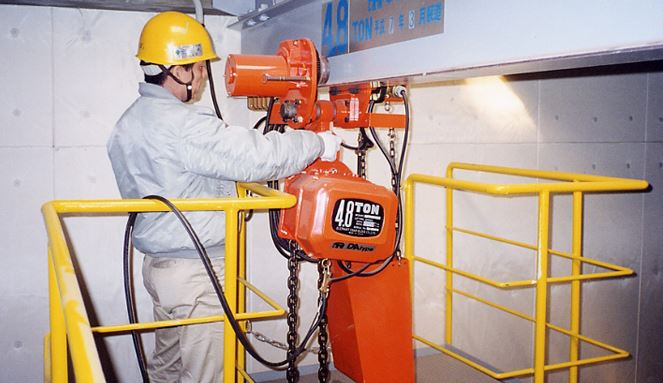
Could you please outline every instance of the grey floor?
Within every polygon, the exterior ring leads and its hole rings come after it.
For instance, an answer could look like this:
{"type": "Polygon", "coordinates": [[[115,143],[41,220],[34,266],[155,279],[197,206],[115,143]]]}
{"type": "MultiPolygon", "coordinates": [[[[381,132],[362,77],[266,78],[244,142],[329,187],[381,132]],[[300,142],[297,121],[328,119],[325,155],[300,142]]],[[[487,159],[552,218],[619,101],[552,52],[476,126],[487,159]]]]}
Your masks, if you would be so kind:
{"type": "MultiPolygon", "coordinates": [[[[499,383],[499,381],[493,379],[452,358],[442,354],[436,354],[433,355],[416,358],[416,383],[499,383]]],[[[332,371],[330,383],[352,383],[353,381],[338,371],[332,371]]],[[[313,374],[300,377],[300,383],[313,383],[318,382],[317,375],[313,374]]],[[[273,380],[266,383],[279,383],[287,381],[283,379],[281,380],[273,380]]]]}

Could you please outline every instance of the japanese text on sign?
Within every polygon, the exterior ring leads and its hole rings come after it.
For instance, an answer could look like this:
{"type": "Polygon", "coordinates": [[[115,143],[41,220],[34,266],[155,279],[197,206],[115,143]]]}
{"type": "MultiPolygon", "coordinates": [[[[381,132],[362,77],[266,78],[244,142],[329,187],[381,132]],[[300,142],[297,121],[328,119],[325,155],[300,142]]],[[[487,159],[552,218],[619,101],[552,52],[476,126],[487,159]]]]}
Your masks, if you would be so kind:
{"type": "Polygon", "coordinates": [[[322,42],[322,50],[324,55],[333,56],[436,34],[443,33],[444,17],[444,0],[331,0],[323,3],[322,17],[323,21],[322,42]]]}

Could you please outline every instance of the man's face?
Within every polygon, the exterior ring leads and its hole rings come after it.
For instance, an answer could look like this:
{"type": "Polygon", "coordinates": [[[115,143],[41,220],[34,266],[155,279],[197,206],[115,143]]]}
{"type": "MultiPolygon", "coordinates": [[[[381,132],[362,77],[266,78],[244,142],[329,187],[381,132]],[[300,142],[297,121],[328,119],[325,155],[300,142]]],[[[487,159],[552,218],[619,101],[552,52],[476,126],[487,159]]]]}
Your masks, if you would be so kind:
{"type": "Polygon", "coordinates": [[[207,78],[207,71],[205,61],[201,62],[196,62],[193,67],[192,70],[194,77],[192,85],[192,93],[193,91],[192,101],[196,102],[200,100],[204,91],[207,78]]]}

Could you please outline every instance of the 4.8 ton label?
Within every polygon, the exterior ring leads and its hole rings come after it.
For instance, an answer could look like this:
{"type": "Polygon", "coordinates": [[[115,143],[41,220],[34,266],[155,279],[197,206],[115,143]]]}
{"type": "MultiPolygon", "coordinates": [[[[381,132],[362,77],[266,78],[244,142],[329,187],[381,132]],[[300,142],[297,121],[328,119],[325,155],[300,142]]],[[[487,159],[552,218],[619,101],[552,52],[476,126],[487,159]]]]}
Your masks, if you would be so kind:
{"type": "Polygon", "coordinates": [[[384,210],[381,205],[370,201],[358,199],[339,199],[335,204],[332,215],[332,227],[336,232],[357,237],[364,237],[377,236],[381,231],[384,219],[384,210]]]}

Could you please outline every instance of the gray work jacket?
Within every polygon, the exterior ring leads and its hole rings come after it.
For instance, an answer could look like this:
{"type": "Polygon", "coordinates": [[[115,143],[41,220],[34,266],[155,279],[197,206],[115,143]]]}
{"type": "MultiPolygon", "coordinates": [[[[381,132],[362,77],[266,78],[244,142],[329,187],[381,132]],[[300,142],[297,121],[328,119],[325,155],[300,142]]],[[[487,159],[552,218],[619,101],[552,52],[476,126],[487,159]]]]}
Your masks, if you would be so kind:
{"type": "MultiPolygon", "coordinates": [[[[235,181],[256,182],[282,178],[300,172],[323,153],[323,142],[316,134],[306,131],[289,131],[284,134],[274,132],[264,135],[253,129],[227,125],[208,108],[184,103],[160,86],[142,83],[138,87],[140,96],[121,117],[111,134],[107,147],[118,187],[123,198],[140,198],[154,193],[170,199],[179,198],[212,198],[236,196],[235,181]]],[[[172,213],[145,213],[138,216],[133,233],[134,246],[141,252],[159,257],[195,258],[198,254],[183,227],[172,213]]],[[[212,258],[224,256],[225,218],[223,212],[187,212],[185,214],[212,258]]]]}

